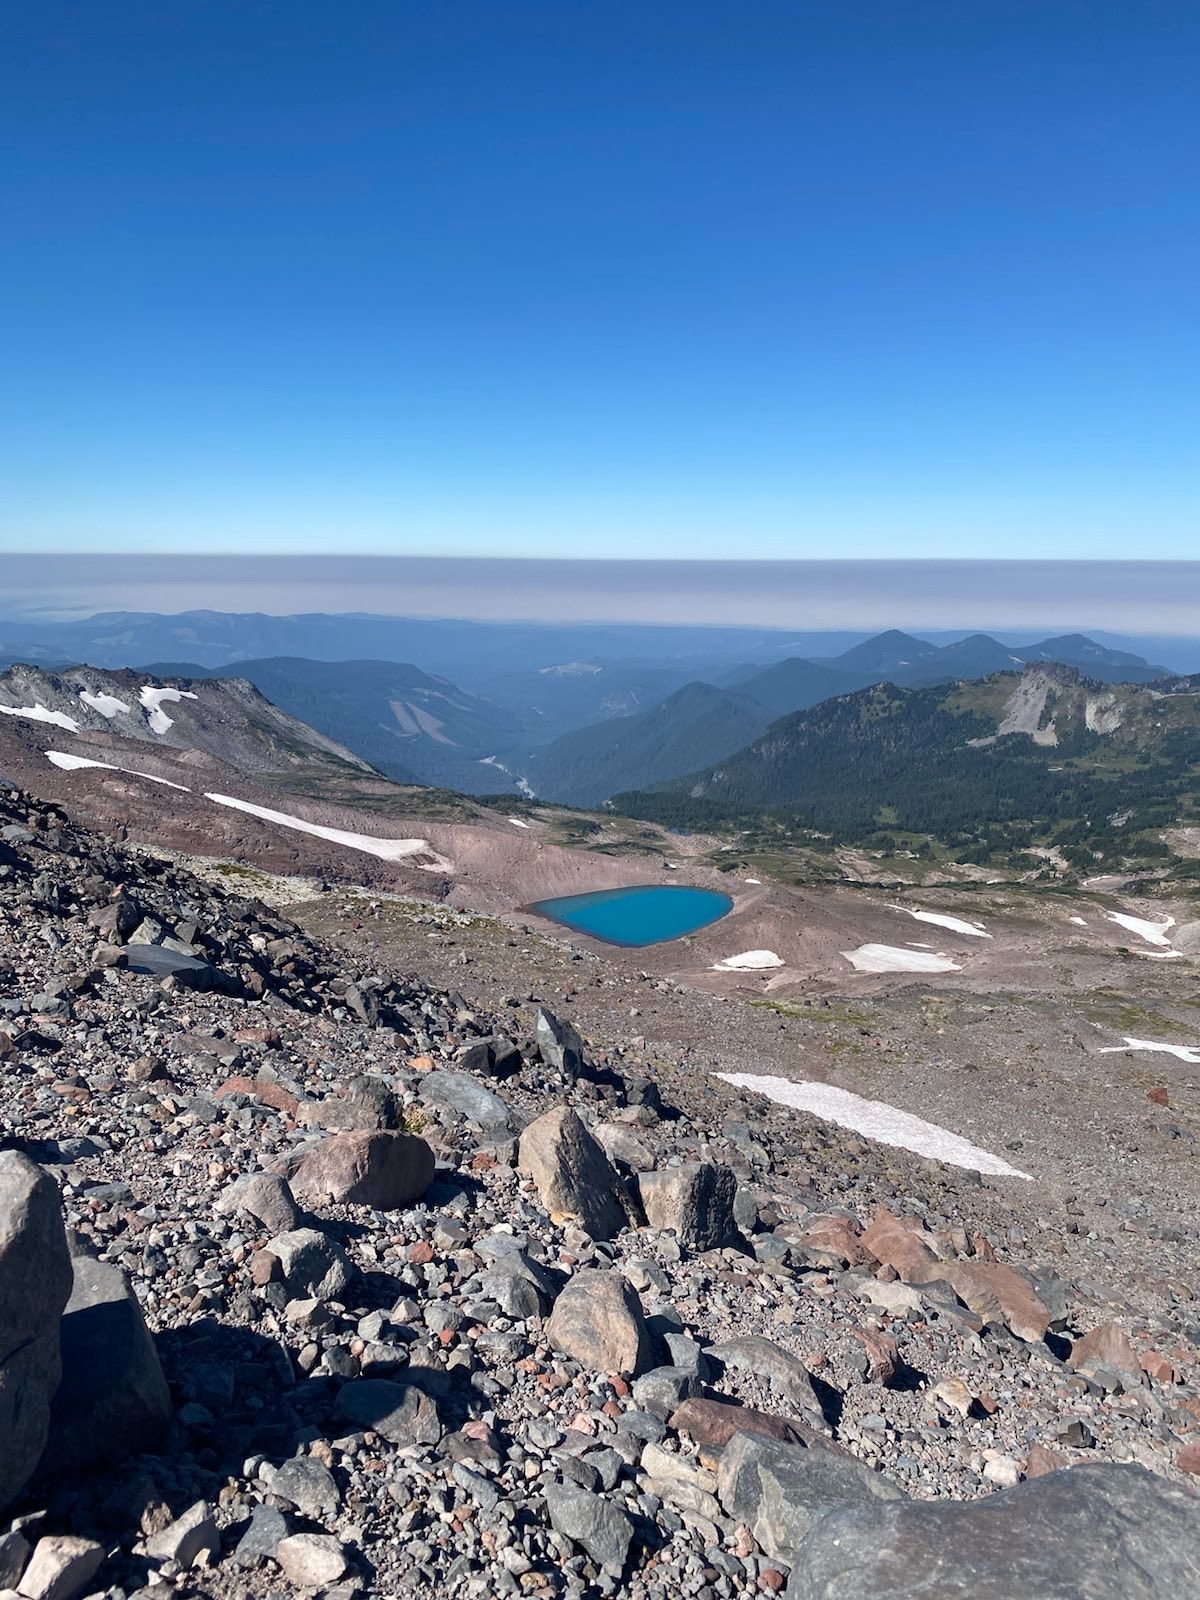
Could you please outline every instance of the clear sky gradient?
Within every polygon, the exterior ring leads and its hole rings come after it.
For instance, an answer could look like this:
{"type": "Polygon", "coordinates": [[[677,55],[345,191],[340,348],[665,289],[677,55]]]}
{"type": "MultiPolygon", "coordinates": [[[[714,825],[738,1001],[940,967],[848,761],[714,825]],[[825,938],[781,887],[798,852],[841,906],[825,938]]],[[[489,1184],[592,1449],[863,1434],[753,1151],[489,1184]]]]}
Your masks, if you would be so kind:
{"type": "Polygon", "coordinates": [[[1192,0],[841,0],[538,0],[44,0],[6,8],[0,57],[0,349],[0,539],[8,550],[298,551],[632,557],[1194,557],[1200,550],[1200,117],[1200,10],[1192,0]]]}

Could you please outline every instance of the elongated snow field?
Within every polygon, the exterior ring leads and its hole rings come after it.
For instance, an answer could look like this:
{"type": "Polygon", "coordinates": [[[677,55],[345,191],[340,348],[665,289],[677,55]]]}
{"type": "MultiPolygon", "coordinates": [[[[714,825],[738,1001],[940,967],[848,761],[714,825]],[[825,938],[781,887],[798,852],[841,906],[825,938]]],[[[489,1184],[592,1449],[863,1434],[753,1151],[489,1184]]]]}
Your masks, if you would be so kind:
{"type": "Polygon", "coordinates": [[[894,904],[891,909],[903,912],[918,920],[969,936],[989,939],[994,937],[980,926],[950,915],[905,907],[894,904]]]}
{"type": "Polygon", "coordinates": [[[397,839],[369,835],[319,825],[297,817],[233,797],[216,793],[206,793],[205,798],[217,804],[231,807],[282,827],[309,834],[339,845],[371,854],[381,859],[398,861],[421,855],[430,856],[430,861],[416,861],[412,864],[428,871],[453,871],[452,863],[436,852],[426,840],[419,838],[397,839]]]}
{"type": "Polygon", "coordinates": [[[717,1077],[731,1085],[761,1093],[778,1104],[805,1111],[878,1142],[908,1150],[915,1154],[984,1174],[1030,1180],[1031,1175],[1015,1168],[999,1157],[941,1127],[881,1102],[867,1099],[828,1084],[797,1082],[783,1077],[738,1073],[717,1073],[717,1077]]]}
{"type": "Polygon", "coordinates": [[[95,695],[82,689],[79,694],[80,700],[106,718],[110,719],[119,714],[130,714],[132,709],[130,705],[117,697],[103,692],[95,695]]]}
{"type": "Polygon", "coordinates": [[[51,750],[45,752],[48,760],[55,766],[62,770],[102,769],[142,778],[148,781],[188,793],[192,792],[188,787],[164,778],[113,764],[57,751],[51,750]]]}
{"type": "Polygon", "coordinates": [[[1158,923],[1126,913],[1109,911],[1107,915],[1109,920],[1136,934],[1148,942],[1157,945],[1166,946],[1171,944],[1166,932],[1175,925],[1175,919],[1169,916],[1164,922],[1158,923]]]}
{"type": "Polygon", "coordinates": [[[32,721],[55,725],[73,733],[79,732],[78,722],[62,712],[52,710],[39,705],[28,707],[16,707],[0,704],[0,713],[32,721]]]}

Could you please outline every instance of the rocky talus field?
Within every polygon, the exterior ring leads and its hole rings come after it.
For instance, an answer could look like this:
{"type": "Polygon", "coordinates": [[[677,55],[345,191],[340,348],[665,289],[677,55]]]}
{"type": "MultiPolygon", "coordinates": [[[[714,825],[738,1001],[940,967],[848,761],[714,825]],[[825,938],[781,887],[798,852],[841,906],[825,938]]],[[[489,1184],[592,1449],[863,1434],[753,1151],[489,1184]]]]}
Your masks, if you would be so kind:
{"type": "MultiPolygon", "coordinates": [[[[579,1008],[514,967],[498,985],[478,951],[456,980],[441,948],[436,982],[371,936],[370,916],[298,920],[187,868],[76,828],[54,804],[3,790],[0,814],[0,1600],[267,1596],[616,1596],[707,1600],[780,1593],[803,1600],[1185,1600],[1200,1590],[1200,1319],[1193,1195],[1099,1193],[979,1174],[911,1156],[741,1091],[579,1008]]],[[[737,1031],[749,1008],[694,996],[697,1032],[737,1031]]],[[[1000,997],[977,1028],[1006,1031],[1000,997]]]]}

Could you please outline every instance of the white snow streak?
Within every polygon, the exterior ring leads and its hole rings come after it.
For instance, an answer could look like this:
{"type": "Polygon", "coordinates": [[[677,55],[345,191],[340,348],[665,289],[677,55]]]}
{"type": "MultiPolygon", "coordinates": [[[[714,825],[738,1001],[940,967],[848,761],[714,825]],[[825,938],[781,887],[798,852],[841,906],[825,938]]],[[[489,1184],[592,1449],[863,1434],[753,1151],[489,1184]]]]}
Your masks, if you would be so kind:
{"type": "Polygon", "coordinates": [[[1200,1065],[1200,1047],[1186,1047],[1171,1043],[1147,1041],[1124,1035],[1125,1045],[1102,1048],[1099,1053],[1122,1053],[1127,1050],[1168,1053],[1187,1063],[1200,1065]]]}
{"type": "Polygon", "coordinates": [[[117,697],[103,692],[94,695],[83,689],[79,694],[80,700],[109,720],[120,713],[130,713],[132,709],[130,705],[117,697]]]}
{"type": "Polygon", "coordinates": [[[1068,920],[1073,924],[1080,926],[1087,927],[1088,925],[1087,920],[1080,916],[1071,916],[1068,920]]]}
{"type": "Polygon", "coordinates": [[[527,830],[530,828],[530,824],[526,821],[513,817],[508,817],[507,821],[513,826],[520,829],[527,830]]]}
{"type": "Polygon", "coordinates": [[[962,970],[960,965],[945,955],[938,953],[929,953],[869,942],[853,951],[840,952],[856,970],[873,973],[898,972],[941,972],[962,970]]]}
{"type": "Polygon", "coordinates": [[[761,1093],[774,1102],[808,1112],[881,1143],[908,1150],[916,1154],[988,1175],[1030,1179],[1030,1175],[948,1130],[890,1106],[826,1084],[794,1081],[783,1077],[736,1073],[719,1073],[715,1076],[732,1085],[761,1093]]]}
{"type": "Polygon", "coordinates": [[[761,886],[761,880],[754,878],[748,878],[743,881],[748,885],[761,886]]]}
{"type": "Polygon", "coordinates": [[[761,971],[781,968],[784,964],[783,960],[774,952],[767,950],[753,950],[726,958],[714,964],[713,971],[761,971]]]}
{"type": "Polygon", "coordinates": [[[402,860],[420,855],[427,855],[431,860],[412,863],[426,871],[453,871],[452,863],[435,851],[426,840],[419,838],[399,839],[378,837],[319,825],[297,817],[236,798],[216,793],[206,793],[205,797],[214,803],[234,808],[280,826],[322,838],[330,842],[361,851],[385,860],[402,860]]]}
{"type": "Polygon", "coordinates": [[[139,701],[146,710],[148,723],[152,731],[159,736],[165,735],[173,724],[173,719],[162,710],[162,702],[178,703],[184,698],[195,700],[199,698],[194,692],[162,687],[146,686],[140,690],[139,701]]]}
{"type": "Polygon", "coordinates": [[[918,920],[969,936],[989,939],[993,936],[979,925],[951,916],[892,904],[889,908],[906,913],[918,920]]]}
{"type": "Polygon", "coordinates": [[[1150,943],[1163,946],[1169,945],[1170,941],[1167,936],[1167,930],[1175,925],[1175,919],[1169,916],[1164,922],[1159,923],[1120,912],[1107,912],[1109,920],[1136,934],[1150,943]]]}
{"type": "Polygon", "coordinates": [[[21,708],[0,704],[0,713],[41,723],[52,724],[74,733],[79,732],[79,726],[76,721],[61,711],[54,711],[40,705],[21,708]]]}
{"type": "Polygon", "coordinates": [[[51,763],[62,770],[102,769],[139,777],[184,792],[192,792],[188,787],[157,776],[93,759],[85,758],[58,751],[51,750],[44,753],[51,763]]]}

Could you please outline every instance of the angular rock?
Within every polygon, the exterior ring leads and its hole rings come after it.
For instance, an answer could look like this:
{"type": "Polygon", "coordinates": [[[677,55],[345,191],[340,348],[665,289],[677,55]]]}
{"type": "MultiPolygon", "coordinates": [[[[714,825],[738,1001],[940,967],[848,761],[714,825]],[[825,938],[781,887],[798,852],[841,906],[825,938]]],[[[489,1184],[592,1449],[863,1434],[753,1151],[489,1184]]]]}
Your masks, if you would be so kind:
{"type": "Polygon", "coordinates": [[[509,1130],[513,1127],[511,1110],[502,1098],[464,1072],[439,1069],[426,1074],[418,1083],[418,1094],[423,1102],[456,1112],[486,1130],[509,1130]]]}
{"type": "Polygon", "coordinates": [[[606,1240],[622,1230],[627,1220],[619,1177],[606,1156],[574,1110],[564,1105],[544,1114],[526,1127],[519,1141],[518,1169],[535,1182],[542,1203],[554,1221],[574,1221],[594,1239],[606,1240]]]}
{"type": "Polygon", "coordinates": [[[372,1430],[396,1445],[435,1444],[441,1439],[442,1430],[435,1403],[417,1387],[384,1379],[357,1379],[342,1385],[335,1406],[335,1416],[364,1430],[372,1430]]]}
{"type": "Polygon", "coordinates": [[[48,1443],[39,1474],[54,1476],[86,1469],[111,1456],[132,1455],[158,1447],[174,1414],[171,1399],[155,1345],[125,1274],[113,1264],[78,1255],[74,1260],[74,1284],[61,1325],[62,1379],[52,1405],[48,1443]]]}
{"type": "Polygon", "coordinates": [[[722,1453],[718,1469],[718,1498],[728,1514],[746,1523],[767,1555],[796,1566],[805,1539],[821,1514],[831,1506],[903,1499],[900,1489],[853,1457],[828,1450],[802,1448],[746,1433],[735,1434],[722,1453]]]}
{"type": "Polygon", "coordinates": [[[291,1179],[291,1191],[304,1205],[354,1203],[380,1210],[400,1209],[420,1199],[434,1176],[435,1158],[431,1147],[419,1136],[389,1131],[351,1131],[326,1139],[303,1156],[291,1179]]]}
{"type": "Polygon", "coordinates": [[[572,1483],[552,1483],[545,1488],[544,1495],[551,1524],[558,1533],[583,1548],[593,1561],[618,1575],[625,1567],[633,1535],[633,1526],[627,1514],[610,1498],[572,1483]]]}
{"type": "Polygon", "coordinates": [[[13,1499],[34,1474],[48,1437],[51,1402],[59,1383],[61,1368],[59,1320],[71,1290],[72,1272],[57,1185],[23,1154],[0,1151],[0,1508],[13,1499]]]}
{"type": "Polygon", "coordinates": [[[1073,1344],[1068,1360],[1070,1366],[1086,1374],[1102,1369],[1113,1371],[1139,1386],[1143,1379],[1141,1362],[1126,1333],[1115,1323],[1107,1322],[1093,1329],[1073,1344]]]}
{"type": "Polygon", "coordinates": [[[242,1212],[258,1221],[272,1233],[288,1232],[296,1227],[301,1217],[286,1179],[272,1173],[258,1172],[241,1176],[219,1196],[215,1208],[219,1215],[230,1215],[242,1212]]]}
{"type": "Polygon", "coordinates": [[[277,1468],[263,1467],[262,1476],[272,1494],[289,1502],[306,1517],[319,1521],[335,1513],[340,1502],[340,1495],[336,1482],[327,1467],[313,1457],[295,1456],[277,1468]]]}
{"type": "Polygon", "coordinates": [[[694,1162],[653,1172],[643,1172],[638,1179],[639,1195],[649,1226],[656,1229],[674,1231],[682,1248],[695,1251],[725,1248],[735,1244],[740,1236],[732,1213],[737,1184],[736,1176],[729,1168],[706,1162],[694,1162]]]}
{"type": "Polygon", "coordinates": [[[648,1363],[650,1342],[639,1298],[623,1274],[614,1269],[585,1269],[577,1271],[558,1297],[545,1329],[551,1346],[591,1370],[637,1376],[648,1363]]]}
{"type": "Polygon", "coordinates": [[[765,1338],[758,1336],[746,1336],[721,1343],[710,1348],[708,1353],[710,1357],[728,1367],[747,1371],[770,1382],[794,1404],[809,1412],[816,1421],[823,1422],[823,1411],[809,1371],[801,1360],[765,1338]]]}
{"type": "Polygon", "coordinates": [[[788,1592],[789,1600],[914,1600],[960,1594],[975,1600],[1171,1600],[1200,1593],[1200,1499],[1137,1465],[1085,1464],[970,1502],[934,1501],[848,1507],[829,1512],[815,1524],[798,1551],[788,1592]]]}
{"type": "Polygon", "coordinates": [[[354,1275],[352,1266],[337,1244],[316,1229],[306,1228],[288,1231],[269,1240],[264,1253],[278,1261],[282,1278],[292,1298],[314,1297],[321,1299],[336,1299],[349,1287],[354,1275]]]}
{"type": "Polygon", "coordinates": [[[203,1553],[211,1559],[220,1553],[220,1537],[211,1507],[205,1501],[197,1501],[178,1518],[146,1541],[146,1551],[151,1558],[161,1561],[171,1560],[184,1570],[190,1569],[203,1553]]]}
{"type": "Polygon", "coordinates": [[[79,1537],[57,1535],[40,1538],[20,1582],[18,1593],[27,1600],[71,1600],[90,1580],[104,1560],[104,1547],[97,1542],[79,1537]]]}
{"type": "Polygon", "coordinates": [[[276,1548],[275,1557],[289,1581],[302,1588],[322,1588],[337,1581],[345,1572],[347,1564],[342,1547],[336,1538],[330,1535],[309,1533],[298,1533],[282,1539],[276,1548]]]}
{"type": "Polygon", "coordinates": [[[543,1062],[570,1081],[577,1079],[585,1064],[585,1049],[581,1037],[572,1025],[559,1019],[552,1013],[542,1007],[536,1015],[533,1034],[543,1062]]]}

